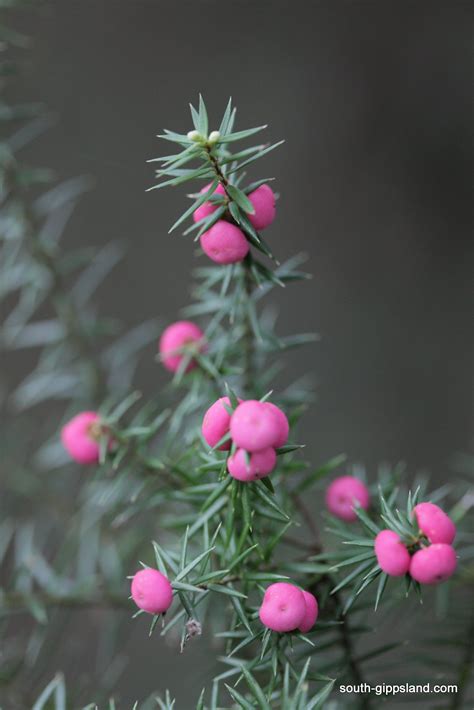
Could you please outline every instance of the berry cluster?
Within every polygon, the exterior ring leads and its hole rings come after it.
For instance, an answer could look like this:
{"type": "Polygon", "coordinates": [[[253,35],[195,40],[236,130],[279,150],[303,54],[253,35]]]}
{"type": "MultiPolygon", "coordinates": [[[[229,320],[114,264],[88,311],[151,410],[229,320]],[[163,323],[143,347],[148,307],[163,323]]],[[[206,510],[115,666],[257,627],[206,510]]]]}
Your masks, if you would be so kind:
{"type": "Polygon", "coordinates": [[[227,464],[229,474],[235,479],[246,482],[268,476],[276,466],[276,449],[282,447],[288,441],[289,427],[288,419],[282,410],[270,402],[253,400],[239,401],[238,405],[233,411],[229,397],[221,397],[205,413],[202,424],[202,435],[209,447],[231,451],[227,464]]]}
{"type": "Polygon", "coordinates": [[[425,502],[416,505],[413,511],[418,526],[419,534],[416,540],[406,543],[402,540],[397,533],[391,530],[383,530],[376,536],[374,548],[379,566],[385,573],[391,576],[402,576],[408,573],[414,580],[422,584],[431,585],[447,580],[455,571],[457,564],[456,554],[452,546],[456,533],[455,525],[446,513],[433,503],[425,502]]]}
{"type": "MultiPolygon", "coordinates": [[[[206,255],[213,261],[219,264],[224,265],[240,262],[245,258],[249,250],[249,243],[243,231],[233,223],[224,219],[220,219],[209,229],[202,234],[200,238],[201,247],[206,255]]],[[[261,230],[269,226],[275,218],[275,195],[269,186],[264,184],[249,194],[248,198],[253,208],[253,214],[249,214],[248,218],[255,229],[261,230]]],[[[193,212],[193,218],[195,222],[199,222],[214,213],[218,207],[218,203],[214,204],[207,200],[193,212]]],[[[214,192],[213,197],[221,196],[223,205],[228,200],[224,185],[219,184],[214,192]]],[[[206,185],[200,192],[205,193],[210,190],[210,185],[206,185]]]]}

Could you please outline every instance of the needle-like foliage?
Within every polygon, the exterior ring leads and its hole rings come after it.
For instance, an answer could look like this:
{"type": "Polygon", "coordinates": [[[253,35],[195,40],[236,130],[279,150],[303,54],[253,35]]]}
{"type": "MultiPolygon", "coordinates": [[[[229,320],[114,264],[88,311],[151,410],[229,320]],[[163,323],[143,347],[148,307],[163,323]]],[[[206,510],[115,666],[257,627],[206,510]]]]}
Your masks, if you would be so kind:
{"type": "MultiPolygon", "coordinates": [[[[444,649],[454,647],[453,663],[442,666],[442,678],[457,683],[458,693],[440,700],[455,710],[468,701],[474,640],[468,612],[474,582],[472,525],[466,516],[473,504],[472,480],[463,468],[442,488],[431,493],[427,480],[409,475],[403,466],[383,467],[369,485],[371,504],[367,510],[356,506],[357,521],[348,523],[324,513],[323,492],[331,476],[348,466],[344,454],[315,466],[308,461],[296,431],[301,417],[307,416],[311,395],[305,378],[281,389],[278,384],[287,349],[313,343],[315,334],[281,334],[268,302],[273,291],[307,279],[301,256],[275,254],[270,242],[253,225],[252,192],[273,181],[253,173],[283,141],[250,145],[267,127],[236,129],[236,110],[229,99],[220,122],[211,123],[202,96],[196,108],[192,105],[190,131],[183,135],[167,129],[159,137],[176,152],[151,160],[158,166],[152,191],[175,187],[189,203],[171,227],[190,239],[189,248],[221,219],[241,229],[251,249],[239,264],[198,266],[185,317],[200,321],[207,348],[183,348],[182,362],[162,394],[136,393],[132,378],[141,349],[159,333],[156,324],[139,324],[128,332],[112,320],[97,316],[92,295],[121,254],[115,245],[99,251],[64,251],[61,238],[74,206],[88,181],[74,180],[52,187],[50,172],[26,167],[18,153],[44,126],[37,108],[11,107],[1,115],[13,126],[2,148],[2,187],[0,259],[1,298],[6,306],[0,329],[4,349],[33,348],[37,362],[21,381],[4,390],[3,410],[16,416],[1,438],[1,459],[7,462],[0,534],[2,646],[0,673],[8,708],[116,707],[113,696],[119,659],[112,640],[137,623],[155,657],[166,634],[184,654],[188,644],[202,644],[213,635],[217,670],[212,682],[195,690],[195,709],[243,708],[313,710],[318,708],[377,707],[370,694],[346,695],[337,692],[341,683],[380,683],[410,672],[410,682],[428,678],[427,669],[444,660],[444,649]],[[276,401],[289,416],[291,439],[277,450],[277,466],[270,477],[244,483],[228,475],[228,458],[235,452],[205,443],[201,431],[202,416],[217,397],[229,397],[228,414],[235,412],[239,398],[276,401]],[[429,542],[417,523],[413,507],[423,501],[441,502],[458,526],[459,571],[449,582],[428,593],[408,576],[390,579],[379,567],[373,540],[383,528],[395,532],[412,555],[429,542]],[[64,610],[92,608],[127,608],[131,614],[106,622],[98,632],[107,650],[83,696],[71,677],[46,679],[48,652],[60,636],[64,610]],[[263,626],[258,613],[267,585],[283,581],[311,591],[319,600],[319,618],[311,631],[278,633],[263,626]],[[96,407],[102,421],[99,464],[86,477],[68,460],[59,442],[59,430],[71,413],[96,407]],[[165,615],[149,615],[130,602],[127,578],[140,568],[155,567],[172,582],[173,604],[165,615]],[[407,620],[406,628],[427,616],[444,624],[443,631],[417,635],[408,647],[403,623],[393,632],[394,618],[407,620]],[[194,222],[193,214],[207,202],[215,209],[194,222]],[[388,653],[391,676],[382,668],[388,653]],[[20,616],[26,619],[20,630],[14,624],[20,616]],[[47,421],[34,425],[48,411],[47,421]]],[[[173,689],[147,688],[135,708],[178,708],[173,689]]],[[[23,45],[22,38],[3,27],[6,43],[23,45]]]]}

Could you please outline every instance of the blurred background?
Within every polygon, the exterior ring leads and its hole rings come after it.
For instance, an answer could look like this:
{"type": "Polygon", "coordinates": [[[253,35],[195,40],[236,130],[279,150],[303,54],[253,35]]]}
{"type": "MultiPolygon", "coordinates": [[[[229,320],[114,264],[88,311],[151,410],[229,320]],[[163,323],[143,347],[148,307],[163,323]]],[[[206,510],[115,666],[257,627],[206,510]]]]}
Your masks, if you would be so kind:
{"type": "MultiPolygon", "coordinates": [[[[168,227],[183,210],[183,189],[145,193],[154,180],[153,167],[145,161],[167,151],[155,137],[164,127],[183,132],[190,129],[187,105],[202,91],[216,127],[230,94],[238,108],[238,128],[268,123],[267,140],[287,139],[285,144],[258,164],[265,176],[276,176],[275,188],[281,193],[277,219],[266,236],[281,261],[299,251],[307,253],[313,280],[273,294],[280,311],[280,333],[317,330],[322,341],[290,357],[288,379],[310,372],[316,384],[317,399],[300,437],[310,442],[309,457],[317,464],[344,451],[352,462],[363,462],[372,478],[379,462],[405,460],[411,471],[429,470],[438,482],[449,479],[452,455],[470,450],[472,422],[472,220],[469,179],[472,170],[470,90],[471,2],[440,2],[231,0],[225,3],[214,0],[50,0],[17,16],[16,25],[34,40],[14,89],[20,98],[44,102],[57,118],[55,127],[24,152],[29,162],[52,167],[60,176],[93,175],[96,185],[83,199],[67,233],[70,246],[120,241],[127,245],[128,254],[99,293],[100,308],[109,315],[119,314],[129,325],[156,316],[169,323],[187,302],[191,271],[197,262],[190,237],[167,236],[168,227]]],[[[190,707],[213,664],[214,650],[206,657],[198,646],[190,648],[177,665],[176,653],[157,638],[150,643],[136,626],[123,651],[132,664],[116,685],[125,705],[163,685],[176,686],[181,709],[190,707]]],[[[86,676],[96,648],[72,621],[70,643],[51,663],[74,672],[79,657],[86,676]]],[[[140,365],[139,382],[145,392],[154,393],[167,378],[154,361],[151,346],[140,365]]],[[[8,362],[8,376],[15,380],[28,361],[26,355],[8,362]]]]}

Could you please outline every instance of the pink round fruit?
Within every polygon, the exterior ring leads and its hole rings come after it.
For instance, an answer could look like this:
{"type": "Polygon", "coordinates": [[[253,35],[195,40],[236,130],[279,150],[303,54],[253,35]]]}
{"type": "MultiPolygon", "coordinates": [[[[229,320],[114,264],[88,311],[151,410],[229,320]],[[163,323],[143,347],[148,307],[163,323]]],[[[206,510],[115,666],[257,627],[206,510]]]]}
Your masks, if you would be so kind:
{"type": "Polygon", "coordinates": [[[391,576],[403,576],[408,572],[411,560],[409,552],[397,534],[394,531],[386,529],[379,532],[375,539],[374,548],[378,563],[383,572],[391,576]]]}
{"type": "Polygon", "coordinates": [[[228,459],[227,466],[229,474],[235,479],[246,482],[258,479],[265,477],[271,473],[275,467],[276,463],[276,451],[271,447],[247,454],[249,462],[247,465],[246,453],[243,449],[239,449],[228,459]]]}
{"type": "MultiPolygon", "coordinates": [[[[202,435],[208,445],[212,448],[229,432],[231,415],[224,405],[231,406],[230,398],[226,397],[222,397],[212,404],[205,413],[202,424],[202,435]]],[[[229,450],[231,446],[230,439],[220,446],[218,450],[229,450]]]]}
{"type": "Polygon", "coordinates": [[[343,520],[350,522],[357,520],[357,516],[355,512],[354,507],[358,505],[364,510],[368,509],[370,502],[370,495],[367,486],[360,480],[351,476],[341,476],[333,481],[329,486],[326,492],[326,505],[329,511],[335,516],[343,520]]]}
{"type": "MultiPolygon", "coordinates": [[[[208,201],[206,201],[194,211],[193,216],[194,222],[198,222],[206,217],[207,217],[215,212],[217,208],[217,206],[208,201]]],[[[213,195],[220,195],[224,196],[226,194],[223,187],[220,183],[215,190],[213,195]]],[[[202,194],[207,192],[211,186],[211,183],[210,183],[200,190],[201,195],[202,194]]]]}
{"type": "MultiPolygon", "coordinates": [[[[193,348],[199,352],[204,352],[206,348],[203,331],[196,324],[190,321],[177,321],[166,328],[162,334],[159,343],[159,350],[162,361],[166,369],[174,373],[179,369],[184,357],[186,348],[193,348]]],[[[191,359],[186,368],[186,372],[192,370],[196,365],[196,361],[191,359]]]]}
{"type": "Polygon", "coordinates": [[[432,543],[440,543],[451,544],[456,536],[456,526],[447,514],[435,504],[428,502],[418,504],[414,508],[415,516],[420,530],[428,539],[432,543]]]}
{"type": "Polygon", "coordinates": [[[274,404],[270,402],[266,402],[266,406],[271,409],[277,419],[279,428],[278,435],[274,443],[275,448],[279,448],[283,446],[287,443],[289,434],[289,423],[287,418],[284,412],[278,407],[274,404]]]}
{"type": "Polygon", "coordinates": [[[282,633],[292,631],[298,628],[304,621],[307,610],[306,605],[305,598],[302,591],[297,587],[289,583],[280,582],[271,585],[266,589],[261,607],[259,611],[259,616],[262,623],[269,629],[282,633]]]}
{"type": "Polygon", "coordinates": [[[81,464],[91,464],[99,462],[99,438],[101,434],[101,423],[98,413],[93,411],[85,411],[78,414],[69,421],[61,430],[61,440],[64,447],[72,459],[81,464]]]}
{"type": "Polygon", "coordinates": [[[412,557],[409,571],[412,578],[421,584],[430,585],[437,584],[446,580],[452,576],[457,566],[457,561],[455,551],[451,545],[442,543],[436,543],[419,550],[412,557]]]}
{"type": "Polygon", "coordinates": [[[240,262],[244,259],[250,248],[249,243],[241,230],[231,223],[224,220],[219,220],[208,230],[201,235],[200,240],[201,246],[205,254],[213,261],[219,264],[224,265],[240,262]]]}
{"type": "Polygon", "coordinates": [[[280,424],[272,409],[268,407],[266,403],[255,400],[248,400],[241,403],[236,409],[231,418],[230,429],[232,438],[237,447],[242,448],[250,452],[258,451],[273,446],[280,436],[280,424]]]}
{"type": "Polygon", "coordinates": [[[131,595],[136,605],[141,609],[151,614],[160,614],[166,612],[171,605],[173,596],[173,592],[171,584],[165,575],[155,569],[150,568],[146,568],[137,572],[132,579],[131,588],[131,595]]]}
{"type": "Polygon", "coordinates": [[[272,190],[268,185],[264,184],[259,187],[248,195],[250,201],[254,209],[254,214],[248,215],[250,221],[256,230],[261,230],[269,226],[274,220],[276,212],[276,203],[275,196],[272,190]]]}
{"type": "Polygon", "coordinates": [[[304,617],[298,628],[302,633],[306,633],[310,631],[314,625],[317,619],[318,615],[318,605],[317,600],[313,594],[307,591],[303,590],[302,593],[305,599],[306,609],[304,617]]]}

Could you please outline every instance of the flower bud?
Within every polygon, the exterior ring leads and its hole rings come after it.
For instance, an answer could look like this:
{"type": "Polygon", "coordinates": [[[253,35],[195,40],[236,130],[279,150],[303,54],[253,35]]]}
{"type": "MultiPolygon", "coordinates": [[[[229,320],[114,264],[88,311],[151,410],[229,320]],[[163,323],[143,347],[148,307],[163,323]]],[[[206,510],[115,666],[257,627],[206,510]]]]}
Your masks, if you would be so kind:
{"type": "Polygon", "coordinates": [[[230,429],[233,441],[238,447],[250,452],[254,452],[274,446],[281,433],[281,425],[274,412],[266,403],[255,400],[247,400],[240,404],[232,415],[230,429]]]}
{"type": "Polygon", "coordinates": [[[306,633],[310,631],[314,625],[317,619],[319,610],[317,600],[315,596],[311,593],[303,590],[302,593],[304,597],[305,601],[306,609],[303,619],[298,628],[302,633],[306,633]]]}
{"type": "Polygon", "coordinates": [[[292,631],[296,629],[304,623],[307,612],[307,608],[305,598],[303,592],[299,588],[292,584],[283,582],[278,582],[271,585],[266,589],[261,607],[259,613],[260,621],[269,629],[282,633],[292,631]]]}
{"type": "MultiPolygon", "coordinates": [[[[224,405],[231,406],[230,398],[226,397],[220,398],[209,407],[204,416],[201,429],[203,437],[207,444],[212,448],[229,432],[231,415],[224,405]]],[[[229,450],[232,442],[228,440],[218,448],[221,450],[229,450]]]]}
{"type": "MultiPolygon", "coordinates": [[[[166,328],[162,334],[159,343],[159,350],[162,362],[165,368],[172,372],[177,372],[185,355],[185,348],[195,347],[198,352],[204,352],[206,349],[206,345],[203,332],[197,325],[190,321],[177,321],[166,328]]],[[[186,369],[187,372],[193,369],[196,365],[196,361],[191,359],[186,369]]]]}
{"type": "Polygon", "coordinates": [[[275,218],[276,212],[276,208],[275,195],[269,185],[263,184],[248,195],[248,197],[254,209],[254,213],[249,215],[249,219],[253,226],[258,230],[263,230],[271,224],[275,218]]]}
{"type": "Polygon", "coordinates": [[[366,485],[360,479],[350,476],[341,476],[333,481],[328,488],[326,494],[326,505],[328,509],[334,516],[346,521],[352,522],[358,520],[354,508],[357,505],[363,509],[367,510],[370,503],[370,496],[366,485]]]}
{"type": "Polygon", "coordinates": [[[192,130],[187,133],[187,138],[192,141],[194,142],[198,142],[202,141],[202,137],[200,133],[196,130],[192,130]]]}
{"type": "Polygon", "coordinates": [[[451,544],[455,538],[456,532],[456,526],[447,514],[435,504],[428,502],[418,504],[414,508],[414,512],[420,531],[428,538],[431,543],[440,543],[451,544]]]}
{"type": "Polygon", "coordinates": [[[93,411],[85,411],[78,414],[69,421],[61,430],[61,440],[64,447],[71,458],[81,464],[93,464],[99,462],[99,439],[101,432],[101,423],[98,413],[93,411]]]}
{"type": "Polygon", "coordinates": [[[201,235],[200,240],[201,247],[206,255],[213,261],[219,264],[225,265],[239,262],[243,260],[249,251],[250,246],[243,232],[236,226],[224,220],[219,220],[208,230],[201,235]]]}
{"type": "Polygon", "coordinates": [[[138,607],[144,611],[153,614],[158,614],[166,612],[171,605],[173,596],[173,592],[171,584],[165,575],[155,569],[150,568],[146,568],[137,572],[132,579],[131,588],[131,595],[133,600],[138,607]]]}
{"type": "Polygon", "coordinates": [[[408,572],[411,559],[408,551],[398,535],[394,531],[386,529],[379,532],[375,540],[374,548],[378,563],[383,572],[391,576],[403,576],[408,572]]]}
{"type": "Polygon", "coordinates": [[[220,139],[221,136],[219,131],[216,130],[211,132],[208,138],[208,143],[211,144],[217,143],[220,139]]]}
{"type": "Polygon", "coordinates": [[[275,467],[276,463],[276,453],[274,448],[269,447],[252,453],[247,453],[242,449],[238,449],[228,460],[227,465],[229,474],[235,479],[246,482],[263,478],[269,475],[275,467]]]}
{"type": "Polygon", "coordinates": [[[412,578],[421,584],[430,585],[437,584],[446,580],[454,574],[457,564],[456,555],[454,549],[450,544],[438,543],[416,551],[412,558],[409,571],[412,578]]]}

